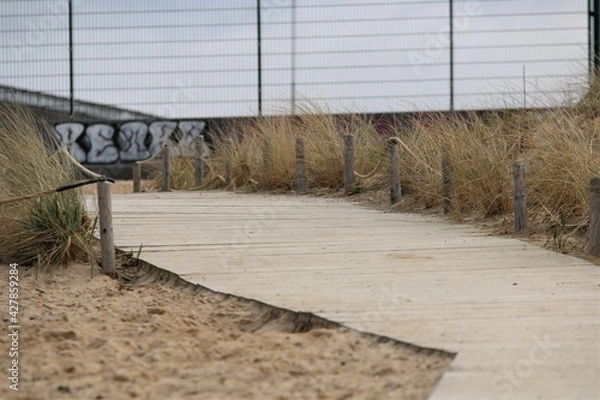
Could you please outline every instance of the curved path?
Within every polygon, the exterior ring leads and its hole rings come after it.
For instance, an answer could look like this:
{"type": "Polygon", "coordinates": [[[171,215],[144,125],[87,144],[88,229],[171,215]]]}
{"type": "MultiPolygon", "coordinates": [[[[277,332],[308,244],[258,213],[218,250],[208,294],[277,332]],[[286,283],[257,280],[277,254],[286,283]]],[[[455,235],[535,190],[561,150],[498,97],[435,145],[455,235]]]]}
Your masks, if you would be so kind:
{"type": "Polygon", "coordinates": [[[236,194],[225,192],[176,192],[113,195],[113,217],[116,245],[123,249],[136,251],[143,244],[142,259],[174,272],[186,279],[217,291],[230,293],[298,311],[308,311],[351,327],[427,347],[439,348],[459,353],[439,384],[430,399],[525,399],[600,399],[600,267],[576,258],[559,254],[513,239],[487,236],[474,228],[433,217],[370,210],[343,200],[308,197],[236,194]]]}

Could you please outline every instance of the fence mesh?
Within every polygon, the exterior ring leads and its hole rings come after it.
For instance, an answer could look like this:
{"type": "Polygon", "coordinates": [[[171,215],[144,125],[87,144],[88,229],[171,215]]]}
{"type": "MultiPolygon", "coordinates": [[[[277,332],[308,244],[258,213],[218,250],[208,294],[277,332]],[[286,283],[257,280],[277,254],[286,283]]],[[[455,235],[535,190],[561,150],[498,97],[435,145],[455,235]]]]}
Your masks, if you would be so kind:
{"type": "Polygon", "coordinates": [[[0,93],[25,94],[51,107],[73,95],[75,111],[89,102],[163,118],[202,118],[302,112],[305,108],[318,107],[326,111],[375,113],[459,109],[476,109],[555,106],[578,98],[587,79],[589,59],[588,1],[446,0],[397,1],[331,0],[223,0],[218,2],[183,0],[142,0],[96,2],[84,0],[1,0],[0,11],[0,93]]]}

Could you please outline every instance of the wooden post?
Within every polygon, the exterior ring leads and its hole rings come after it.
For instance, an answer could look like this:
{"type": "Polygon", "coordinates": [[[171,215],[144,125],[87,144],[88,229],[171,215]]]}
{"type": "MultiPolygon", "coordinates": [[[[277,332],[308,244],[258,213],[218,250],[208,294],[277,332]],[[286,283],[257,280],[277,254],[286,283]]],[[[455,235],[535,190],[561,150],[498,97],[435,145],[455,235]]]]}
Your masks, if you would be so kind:
{"type": "Polygon", "coordinates": [[[447,153],[444,149],[442,156],[441,164],[442,176],[442,185],[443,207],[443,214],[447,214],[451,211],[452,207],[453,191],[452,173],[452,169],[448,157],[447,153]]]}
{"type": "Polygon", "coordinates": [[[195,149],[194,159],[195,181],[196,186],[200,187],[203,183],[204,169],[204,163],[203,159],[204,155],[204,136],[200,135],[194,139],[195,149]]]}
{"type": "Polygon", "coordinates": [[[527,214],[526,191],[526,187],[524,167],[523,163],[519,162],[515,162],[513,167],[514,189],[513,206],[514,204],[514,224],[515,232],[522,232],[527,226],[527,214]]]}
{"type": "Polygon", "coordinates": [[[263,156],[263,167],[261,185],[262,190],[270,190],[270,185],[269,181],[270,171],[272,167],[272,153],[270,143],[268,139],[264,139],[262,143],[263,151],[262,150],[263,156]]]}
{"type": "Polygon", "coordinates": [[[97,185],[99,220],[99,224],[101,247],[101,260],[103,272],[114,278],[116,277],[115,262],[115,253],[112,220],[112,210],[110,190],[110,183],[106,182],[99,182],[97,185]]]}
{"type": "Polygon", "coordinates": [[[400,199],[401,195],[400,177],[399,168],[399,153],[398,138],[393,137],[388,140],[389,157],[390,179],[390,198],[391,204],[396,203],[400,199]]]}
{"type": "Polygon", "coordinates": [[[133,174],[132,172],[133,178],[133,192],[138,194],[141,190],[141,166],[138,162],[134,162],[133,167],[133,174]]]}
{"type": "Polygon", "coordinates": [[[345,134],[343,137],[343,147],[344,151],[343,155],[344,163],[344,180],[345,190],[346,194],[352,194],[355,190],[355,185],[354,183],[355,179],[354,169],[355,171],[354,162],[354,149],[355,139],[354,135],[349,134],[345,134]]]}
{"type": "Polygon", "coordinates": [[[160,191],[167,192],[170,190],[170,151],[169,146],[165,145],[162,150],[162,162],[163,166],[162,171],[162,190],[160,191]]]}
{"type": "Polygon", "coordinates": [[[305,161],[305,146],[303,138],[296,138],[296,159],[297,181],[297,193],[300,194],[306,193],[307,189],[307,181],[305,161]]]}
{"type": "Polygon", "coordinates": [[[225,177],[225,181],[226,185],[229,190],[233,189],[233,170],[234,148],[234,142],[232,138],[227,138],[224,143],[225,147],[226,154],[225,177]]]}
{"type": "Polygon", "coordinates": [[[600,257],[600,178],[596,177],[590,180],[590,191],[591,193],[589,209],[590,215],[590,222],[588,232],[588,252],[590,256],[596,257],[600,257]]]}

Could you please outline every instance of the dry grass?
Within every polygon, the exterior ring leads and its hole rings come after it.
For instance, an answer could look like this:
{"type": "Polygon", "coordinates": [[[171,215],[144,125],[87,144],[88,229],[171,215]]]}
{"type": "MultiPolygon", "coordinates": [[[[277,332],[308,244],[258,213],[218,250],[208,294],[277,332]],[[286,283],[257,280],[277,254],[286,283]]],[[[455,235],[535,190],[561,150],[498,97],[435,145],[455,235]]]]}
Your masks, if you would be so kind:
{"type": "Polygon", "coordinates": [[[234,187],[252,190],[267,188],[273,190],[296,190],[296,170],[295,147],[297,138],[303,138],[305,143],[307,172],[310,187],[317,188],[339,190],[343,185],[342,135],[347,133],[355,136],[356,144],[356,172],[370,176],[365,179],[359,179],[359,190],[366,190],[380,187],[384,181],[380,179],[371,179],[379,172],[383,172],[385,163],[384,158],[386,153],[385,138],[379,136],[374,127],[368,120],[354,115],[338,117],[312,109],[295,118],[281,117],[262,117],[245,127],[242,135],[236,134],[237,130],[232,129],[220,135],[221,139],[216,145],[216,152],[207,162],[209,171],[205,187],[210,188],[224,188],[227,175],[227,165],[231,165],[231,176],[234,187]]]}
{"type": "MultiPolygon", "coordinates": [[[[588,223],[588,187],[590,178],[600,173],[600,79],[592,82],[588,93],[579,104],[551,110],[490,112],[486,113],[427,114],[413,121],[408,127],[397,124],[393,134],[401,140],[400,163],[404,207],[437,209],[442,204],[441,159],[444,154],[451,165],[454,191],[452,216],[459,220],[476,217],[502,218],[506,232],[512,229],[513,200],[512,173],[514,161],[525,163],[530,233],[551,233],[558,247],[567,235],[585,235],[588,223]]],[[[296,117],[262,117],[243,127],[233,126],[216,135],[223,141],[216,144],[216,153],[207,161],[208,171],[204,188],[224,188],[229,164],[234,188],[246,190],[268,189],[288,191],[296,189],[295,138],[305,139],[307,171],[310,189],[339,191],[343,185],[342,134],[350,133],[356,136],[356,168],[359,191],[377,191],[388,187],[386,141],[390,133],[384,136],[376,130],[376,123],[360,115],[333,116],[329,112],[311,107],[300,112],[296,117]],[[230,138],[233,142],[232,146],[225,145],[230,138]]],[[[192,163],[180,161],[174,164],[173,176],[186,176],[178,182],[190,182],[193,178],[192,163]]],[[[175,188],[191,188],[185,185],[175,182],[175,188]]]]}
{"type": "MultiPolygon", "coordinates": [[[[47,266],[64,265],[71,261],[93,258],[95,250],[90,227],[83,224],[84,207],[80,192],[76,190],[69,190],[59,193],[2,204],[0,210],[0,222],[2,226],[0,233],[0,259],[5,262],[14,262],[47,266]]],[[[0,104],[0,200],[17,198],[57,188],[62,185],[74,182],[78,179],[77,173],[66,159],[58,153],[53,156],[51,149],[57,149],[54,137],[49,128],[24,109],[0,104]]]]}
{"type": "Polygon", "coordinates": [[[526,168],[527,196],[530,232],[552,234],[556,246],[561,247],[569,234],[584,235],[589,224],[588,215],[589,181],[594,176],[600,176],[600,120],[587,118],[576,108],[564,108],[550,111],[518,111],[501,114],[462,114],[451,119],[446,115],[435,116],[432,120],[416,123],[413,131],[401,136],[405,147],[401,160],[405,190],[411,193],[414,199],[428,207],[438,207],[442,201],[440,160],[444,151],[452,167],[455,196],[453,203],[453,216],[460,220],[476,216],[487,217],[502,216],[506,227],[512,229],[513,197],[512,167],[515,161],[522,161],[526,168]]]}

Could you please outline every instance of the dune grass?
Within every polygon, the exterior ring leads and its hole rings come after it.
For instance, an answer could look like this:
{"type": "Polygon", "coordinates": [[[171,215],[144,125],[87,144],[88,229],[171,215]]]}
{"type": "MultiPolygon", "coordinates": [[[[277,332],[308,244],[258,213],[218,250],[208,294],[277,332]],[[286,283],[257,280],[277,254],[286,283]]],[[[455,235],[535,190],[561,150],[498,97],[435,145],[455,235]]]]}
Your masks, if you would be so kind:
{"type": "Polygon", "coordinates": [[[385,180],[380,179],[385,166],[386,138],[377,134],[376,130],[369,120],[356,115],[339,117],[312,109],[297,117],[260,117],[242,128],[232,126],[216,135],[215,153],[206,161],[208,170],[205,188],[222,188],[226,185],[227,165],[231,167],[231,176],[234,187],[249,190],[258,190],[262,188],[287,191],[296,190],[296,170],[295,147],[297,138],[304,138],[309,187],[336,190],[343,188],[343,170],[342,137],[345,133],[355,135],[356,157],[356,171],[368,178],[358,180],[359,190],[367,190],[381,187],[385,180]]]}
{"type": "MultiPolygon", "coordinates": [[[[81,192],[77,190],[70,190],[62,192],[8,203],[0,203],[0,260],[44,267],[65,265],[72,261],[85,261],[93,259],[97,253],[90,227],[85,224],[83,217],[85,212],[81,192]]],[[[68,160],[59,153],[52,153],[58,147],[50,128],[25,109],[4,104],[0,108],[0,201],[17,198],[53,189],[80,179],[77,173],[68,160]]]]}
{"type": "MultiPolygon", "coordinates": [[[[555,235],[585,234],[588,224],[588,186],[591,178],[600,174],[600,80],[596,78],[591,83],[588,93],[579,103],[549,110],[517,110],[490,112],[427,113],[412,120],[395,123],[391,132],[383,133],[377,130],[378,123],[362,115],[335,115],[311,106],[301,110],[297,116],[260,117],[243,126],[233,125],[217,133],[216,151],[207,161],[208,170],[203,188],[225,188],[227,165],[231,167],[234,188],[251,191],[264,189],[290,191],[296,189],[295,145],[296,137],[305,140],[307,172],[310,189],[338,191],[343,187],[343,162],[342,135],[348,133],[356,136],[356,167],[358,192],[387,190],[388,179],[387,140],[392,135],[401,140],[399,164],[404,198],[399,207],[438,209],[442,203],[441,160],[444,155],[451,165],[454,191],[451,216],[459,220],[477,217],[502,219],[506,230],[512,230],[513,198],[513,165],[517,160],[525,164],[529,221],[529,232],[551,233],[555,235]],[[234,146],[227,146],[225,141],[231,139],[234,146]]],[[[181,181],[192,182],[193,168],[191,162],[181,164],[174,163],[174,175],[188,175],[181,181]]]]}

